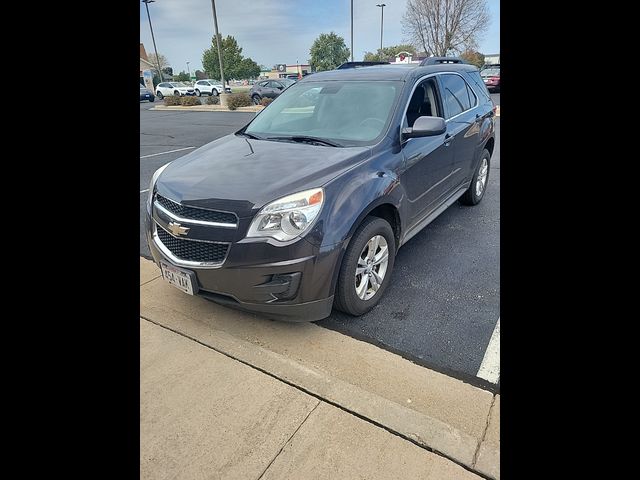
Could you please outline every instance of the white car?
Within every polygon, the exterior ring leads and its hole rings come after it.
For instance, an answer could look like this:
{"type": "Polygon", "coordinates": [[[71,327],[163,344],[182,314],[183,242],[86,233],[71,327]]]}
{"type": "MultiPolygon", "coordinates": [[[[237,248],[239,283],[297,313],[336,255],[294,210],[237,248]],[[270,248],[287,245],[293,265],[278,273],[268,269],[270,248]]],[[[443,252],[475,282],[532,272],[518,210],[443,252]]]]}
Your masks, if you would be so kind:
{"type": "Polygon", "coordinates": [[[156,96],[161,100],[166,96],[171,96],[173,95],[178,96],[191,95],[195,95],[194,87],[188,85],[182,82],[164,82],[157,85],[156,90],[156,96]]]}
{"type": "MultiPolygon", "coordinates": [[[[196,95],[201,96],[202,94],[206,94],[216,96],[222,91],[222,85],[219,81],[210,79],[196,81],[194,85],[196,95]]],[[[231,88],[226,86],[226,92],[231,94],[231,88]]]]}

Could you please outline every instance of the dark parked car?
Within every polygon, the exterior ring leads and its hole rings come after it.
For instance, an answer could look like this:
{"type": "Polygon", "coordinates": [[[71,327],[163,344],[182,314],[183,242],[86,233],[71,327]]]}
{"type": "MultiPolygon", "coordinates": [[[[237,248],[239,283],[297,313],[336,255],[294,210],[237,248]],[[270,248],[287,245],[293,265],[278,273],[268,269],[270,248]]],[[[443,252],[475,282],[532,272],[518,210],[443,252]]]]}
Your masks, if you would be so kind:
{"type": "Polygon", "coordinates": [[[145,87],[142,85],[140,85],[140,101],[148,100],[150,102],[154,102],[155,98],[154,94],[145,87]]]}
{"type": "Polygon", "coordinates": [[[296,82],[296,80],[285,78],[281,78],[276,80],[265,80],[257,82],[251,89],[249,93],[254,103],[255,104],[259,104],[262,98],[270,98],[274,99],[280,95],[285,89],[296,82]]]}
{"type": "Polygon", "coordinates": [[[152,178],[146,211],[147,238],[153,258],[161,268],[164,278],[183,292],[278,319],[312,321],[328,317],[333,307],[353,315],[365,314],[378,302],[391,281],[396,251],[458,199],[465,205],[477,205],[485,195],[495,139],[493,104],[476,67],[462,63],[415,67],[381,66],[320,72],[291,86],[238,132],[218,139],[158,169],[152,178]]]}
{"type": "Polygon", "coordinates": [[[489,91],[498,92],[500,91],[500,65],[492,65],[484,68],[479,72],[483,80],[489,91]]]}

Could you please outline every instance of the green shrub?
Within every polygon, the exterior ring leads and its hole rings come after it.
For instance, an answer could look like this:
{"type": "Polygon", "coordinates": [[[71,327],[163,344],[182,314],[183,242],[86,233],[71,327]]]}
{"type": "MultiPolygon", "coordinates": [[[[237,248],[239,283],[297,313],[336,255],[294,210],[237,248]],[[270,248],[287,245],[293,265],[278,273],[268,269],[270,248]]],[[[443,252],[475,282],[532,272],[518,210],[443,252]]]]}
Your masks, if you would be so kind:
{"type": "Polygon", "coordinates": [[[253,103],[250,97],[247,93],[240,93],[236,94],[232,94],[228,96],[227,100],[228,110],[235,110],[239,107],[251,106],[253,103]]]}
{"type": "Polygon", "coordinates": [[[186,97],[181,97],[181,101],[180,104],[184,106],[197,106],[201,105],[200,99],[195,97],[189,96],[184,96],[186,97]]]}
{"type": "Polygon", "coordinates": [[[261,99],[260,104],[261,105],[266,107],[268,105],[273,102],[274,99],[265,97],[261,99]]]}
{"type": "Polygon", "coordinates": [[[181,103],[181,97],[175,96],[166,96],[164,99],[164,104],[167,106],[179,106],[181,103]]]}
{"type": "Polygon", "coordinates": [[[212,96],[214,95],[207,97],[206,103],[209,105],[217,105],[220,103],[219,96],[212,96]]]}

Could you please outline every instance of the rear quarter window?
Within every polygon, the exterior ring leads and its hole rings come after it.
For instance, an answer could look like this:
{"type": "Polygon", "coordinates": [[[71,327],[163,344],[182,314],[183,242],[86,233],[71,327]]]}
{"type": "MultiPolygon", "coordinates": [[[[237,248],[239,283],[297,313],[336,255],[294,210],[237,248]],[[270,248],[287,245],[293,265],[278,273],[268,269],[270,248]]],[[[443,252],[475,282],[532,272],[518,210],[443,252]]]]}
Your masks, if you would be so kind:
{"type": "Polygon", "coordinates": [[[482,79],[479,71],[474,71],[470,72],[465,72],[470,85],[471,85],[475,93],[478,95],[480,103],[491,100],[490,95],[484,82],[482,79]]]}

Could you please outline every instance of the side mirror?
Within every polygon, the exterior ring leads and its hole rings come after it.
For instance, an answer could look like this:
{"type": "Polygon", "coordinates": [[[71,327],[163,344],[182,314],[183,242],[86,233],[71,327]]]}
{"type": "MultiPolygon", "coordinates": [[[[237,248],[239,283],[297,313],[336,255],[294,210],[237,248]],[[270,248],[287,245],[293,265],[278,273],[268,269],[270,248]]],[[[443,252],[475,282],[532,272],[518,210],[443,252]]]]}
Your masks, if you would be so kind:
{"type": "Polygon", "coordinates": [[[446,132],[446,125],[444,119],[440,117],[426,116],[421,116],[416,119],[412,127],[406,128],[402,130],[402,138],[404,139],[422,137],[442,135],[446,132]]]}

